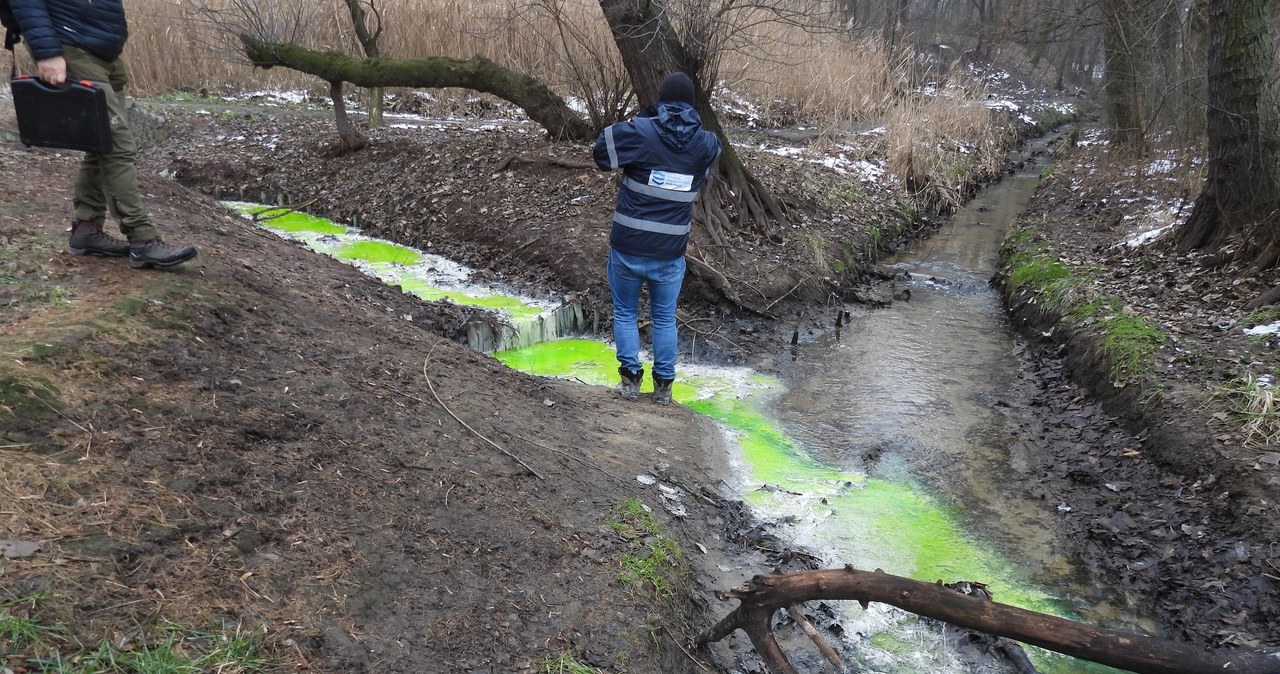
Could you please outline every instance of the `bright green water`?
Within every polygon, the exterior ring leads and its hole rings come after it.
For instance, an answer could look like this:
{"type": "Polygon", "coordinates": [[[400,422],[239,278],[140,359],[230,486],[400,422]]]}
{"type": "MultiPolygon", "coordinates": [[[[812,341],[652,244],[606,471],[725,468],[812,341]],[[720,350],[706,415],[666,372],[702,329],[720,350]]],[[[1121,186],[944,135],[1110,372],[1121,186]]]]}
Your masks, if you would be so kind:
{"type": "Polygon", "coordinates": [[[500,294],[480,292],[475,290],[464,291],[443,289],[405,272],[398,285],[407,292],[429,301],[448,300],[460,305],[480,307],[503,313],[516,318],[535,318],[545,311],[540,307],[528,305],[520,299],[500,294]]]}
{"type": "Polygon", "coordinates": [[[351,263],[361,263],[373,274],[385,282],[428,301],[447,300],[459,305],[488,309],[511,317],[519,329],[519,322],[535,319],[547,311],[547,307],[533,304],[524,299],[491,291],[468,283],[463,268],[451,263],[445,265],[410,247],[357,235],[353,229],[326,219],[299,212],[242,202],[224,202],[228,206],[242,214],[263,216],[257,224],[304,243],[314,250],[351,263]],[[441,266],[450,268],[441,272],[441,266]]]}
{"type": "MultiPolygon", "coordinates": [[[[814,460],[776,427],[767,414],[769,400],[778,392],[779,382],[767,377],[712,368],[682,370],[672,391],[674,399],[723,424],[735,437],[748,471],[744,498],[765,513],[795,517],[802,523],[795,532],[806,548],[823,551],[830,563],[865,569],[881,568],[889,573],[927,581],[976,581],[986,583],[999,602],[1070,618],[1070,610],[1051,595],[1035,587],[1017,565],[986,548],[958,526],[959,515],[943,507],[903,471],[893,480],[833,469],[814,460]]],[[[612,346],[595,340],[561,340],[493,354],[512,368],[536,375],[565,377],[605,386],[616,384],[617,363],[612,346]]],[[[929,654],[927,645],[898,636],[883,636],[871,646],[909,643],[917,662],[893,668],[904,673],[946,671],[946,653],[929,654]]],[[[1029,649],[1043,674],[1118,671],[1035,649],[1029,649]]],[[[915,624],[914,617],[898,617],[879,627],[899,630],[915,624]]]]}
{"type": "Polygon", "coordinates": [[[239,203],[231,203],[234,209],[244,214],[261,216],[260,224],[265,227],[282,232],[295,233],[307,232],[318,234],[347,234],[347,228],[331,221],[304,213],[281,208],[268,208],[253,204],[239,203]]]}

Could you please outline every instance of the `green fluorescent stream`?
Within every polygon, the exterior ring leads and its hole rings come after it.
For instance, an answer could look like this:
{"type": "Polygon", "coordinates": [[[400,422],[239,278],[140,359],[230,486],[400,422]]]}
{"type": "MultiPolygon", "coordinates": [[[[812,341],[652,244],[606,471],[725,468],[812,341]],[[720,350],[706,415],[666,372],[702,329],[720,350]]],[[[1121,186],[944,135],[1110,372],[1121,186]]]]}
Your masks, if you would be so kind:
{"type": "MultiPolygon", "coordinates": [[[[747,500],[769,512],[781,511],[814,523],[809,537],[816,548],[828,550],[835,561],[866,569],[883,568],[886,572],[926,581],[975,581],[987,583],[999,602],[1070,618],[1069,608],[1034,587],[1012,564],[972,542],[956,524],[957,519],[910,479],[888,480],[832,469],[809,458],[769,421],[763,412],[770,389],[776,389],[778,382],[758,375],[743,382],[730,382],[692,367],[693,375],[682,371],[672,390],[674,399],[728,427],[734,433],[752,482],[761,487],[744,495],[747,500]]],[[[590,384],[609,386],[616,382],[616,362],[611,345],[593,340],[569,339],[493,354],[508,366],[530,374],[574,378],[590,384]]],[[[1028,647],[1040,671],[1049,674],[1119,671],[1028,647]]],[[[894,637],[882,636],[871,644],[884,650],[898,651],[894,637]]],[[[918,663],[892,671],[910,672],[929,671],[930,663],[918,663]]],[[[923,644],[912,640],[910,647],[919,650],[923,644]]],[[[915,623],[914,616],[898,621],[915,623]]],[[[645,390],[652,388],[646,377],[645,390]]]]}
{"type": "MultiPolygon", "coordinates": [[[[956,525],[957,519],[908,477],[889,480],[833,469],[814,461],[773,425],[765,413],[767,402],[780,383],[768,377],[719,368],[684,367],[673,387],[673,399],[721,423],[735,436],[748,472],[746,499],[766,512],[794,516],[809,529],[797,531],[797,537],[815,550],[825,550],[836,562],[924,580],[988,582],[998,601],[1071,618],[1068,609],[1038,590],[1007,561],[973,543],[956,525]]],[[[534,318],[544,311],[519,299],[472,288],[466,292],[441,288],[407,270],[424,262],[424,255],[414,249],[383,241],[351,237],[349,228],[303,213],[293,212],[258,223],[342,260],[364,262],[382,280],[429,301],[443,299],[502,312],[514,318],[534,318]]],[[[565,339],[493,354],[511,368],[532,374],[577,379],[593,385],[612,386],[617,378],[613,346],[593,339],[565,339]]],[[[945,669],[938,656],[927,653],[926,638],[905,638],[898,632],[877,631],[869,644],[894,658],[890,663],[873,654],[866,656],[875,670],[906,673],[945,669]]],[[[1035,649],[1028,648],[1043,674],[1103,673],[1119,671],[1035,649]]],[[[230,201],[231,208],[249,215],[286,210],[230,201]]],[[[908,614],[880,627],[910,632],[917,619],[908,614]]],[[[650,392],[653,386],[647,377],[641,389],[650,392]]]]}
{"type": "Polygon", "coordinates": [[[306,243],[314,250],[348,262],[363,262],[379,278],[390,285],[400,286],[404,291],[429,301],[448,300],[458,305],[478,307],[504,313],[516,319],[533,319],[545,312],[544,308],[531,305],[517,298],[472,287],[466,290],[442,288],[421,276],[421,270],[416,268],[428,261],[421,252],[409,247],[376,239],[354,238],[352,229],[326,219],[295,211],[245,202],[223,202],[229,207],[244,215],[259,216],[258,224],[286,236],[306,243]]]}

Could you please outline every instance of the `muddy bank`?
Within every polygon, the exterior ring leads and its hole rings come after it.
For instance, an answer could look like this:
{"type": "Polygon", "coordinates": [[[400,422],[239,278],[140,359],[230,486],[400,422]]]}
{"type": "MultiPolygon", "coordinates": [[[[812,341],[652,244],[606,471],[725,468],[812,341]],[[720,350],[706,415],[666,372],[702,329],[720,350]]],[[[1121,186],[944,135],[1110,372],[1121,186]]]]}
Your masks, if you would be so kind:
{"type": "Polygon", "coordinates": [[[1277,488],[1280,476],[1265,440],[1246,434],[1238,402],[1214,392],[1240,378],[1276,372],[1280,363],[1272,340],[1246,338],[1243,330],[1258,323],[1243,306],[1278,280],[1274,272],[1260,273],[1232,265],[1208,266],[1202,255],[1175,255],[1164,241],[1136,248],[1122,242],[1160,226],[1178,204],[1177,177],[1157,178],[1112,162],[1100,147],[1065,150],[1004,251],[1007,263],[1000,278],[1014,328],[1026,338],[1032,385],[1044,407],[1033,424],[1020,427],[1010,455],[1027,468],[1032,487],[1047,500],[1072,507],[1062,515],[1063,530],[1080,545],[1080,557],[1092,575],[1114,579],[1136,601],[1150,600],[1166,634],[1208,646],[1280,644],[1280,611],[1273,599],[1277,590],[1277,488]],[[1114,307],[1118,316],[1137,317],[1156,330],[1148,359],[1136,367],[1116,366],[1115,323],[1083,309],[1092,304],[1114,307]],[[1027,283],[1018,285],[1028,268],[1040,264],[1060,264],[1074,284],[1061,301],[1027,283]],[[1066,445],[1043,442],[1050,425],[1077,441],[1066,445]]]}

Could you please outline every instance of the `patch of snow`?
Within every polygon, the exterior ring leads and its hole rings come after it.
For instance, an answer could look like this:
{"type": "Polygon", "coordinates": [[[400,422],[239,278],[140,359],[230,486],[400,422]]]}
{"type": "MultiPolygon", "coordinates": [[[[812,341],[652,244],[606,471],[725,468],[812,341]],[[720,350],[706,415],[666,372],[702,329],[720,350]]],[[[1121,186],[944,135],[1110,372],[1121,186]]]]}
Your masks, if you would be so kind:
{"type": "Polygon", "coordinates": [[[1158,239],[1168,231],[1173,228],[1174,224],[1169,224],[1156,229],[1143,232],[1131,237],[1122,243],[1129,248],[1136,248],[1147,244],[1158,239]]]}
{"type": "Polygon", "coordinates": [[[872,162],[860,159],[850,159],[844,152],[839,152],[833,155],[823,154],[809,148],[788,146],[776,147],[768,147],[761,144],[760,150],[791,159],[822,165],[844,175],[852,174],[865,182],[875,182],[884,175],[884,168],[872,162]]]}
{"type": "Polygon", "coordinates": [[[1272,323],[1258,326],[1244,330],[1244,334],[1251,336],[1256,336],[1271,335],[1280,333],[1280,321],[1272,323]]]}
{"type": "Polygon", "coordinates": [[[579,114],[585,116],[588,114],[588,107],[585,101],[579,98],[570,96],[565,98],[565,102],[568,107],[579,114]]]}
{"type": "Polygon", "coordinates": [[[1097,146],[1102,146],[1109,145],[1109,141],[1105,137],[1105,132],[1099,129],[1095,129],[1088,132],[1079,140],[1078,145],[1082,147],[1097,146]]]}
{"type": "Polygon", "coordinates": [[[309,98],[308,94],[304,91],[298,90],[285,91],[279,90],[259,90],[242,94],[241,98],[264,101],[270,103],[280,103],[297,104],[306,102],[309,98]]]}
{"type": "Polygon", "coordinates": [[[1008,110],[1011,112],[1018,112],[1022,109],[1016,102],[1005,99],[994,99],[985,101],[986,108],[995,109],[1001,109],[1008,110]]]}

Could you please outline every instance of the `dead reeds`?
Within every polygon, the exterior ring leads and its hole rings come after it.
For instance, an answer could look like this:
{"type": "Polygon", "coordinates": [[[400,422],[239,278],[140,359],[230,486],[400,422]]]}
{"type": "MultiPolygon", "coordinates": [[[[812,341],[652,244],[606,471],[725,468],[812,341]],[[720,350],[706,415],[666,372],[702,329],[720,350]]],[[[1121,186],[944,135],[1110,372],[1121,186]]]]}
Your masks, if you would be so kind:
{"type": "MultiPolygon", "coordinates": [[[[377,3],[386,28],[381,51],[390,58],[469,57],[479,55],[539,78],[564,94],[588,101],[603,91],[625,86],[626,76],[598,4],[580,0],[548,0],[472,2],[457,0],[389,0],[377,3]]],[[[280,69],[256,70],[244,62],[227,30],[231,17],[249,28],[287,33],[276,37],[299,40],[311,48],[359,54],[347,11],[340,2],[291,11],[268,9],[287,0],[245,6],[237,0],[210,0],[202,4],[141,0],[130,5],[131,36],[128,52],[136,92],[149,95],[178,91],[242,92],[266,89],[313,90],[321,96],[327,89],[313,77],[280,69]],[[283,27],[280,18],[245,20],[245,12],[270,12],[306,25],[283,27]],[[210,21],[210,11],[220,12],[218,21],[210,21]]],[[[874,41],[853,42],[841,32],[806,30],[792,24],[753,20],[727,44],[720,58],[721,88],[758,103],[763,123],[839,124],[879,117],[892,102],[899,79],[892,64],[874,41]]]]}

